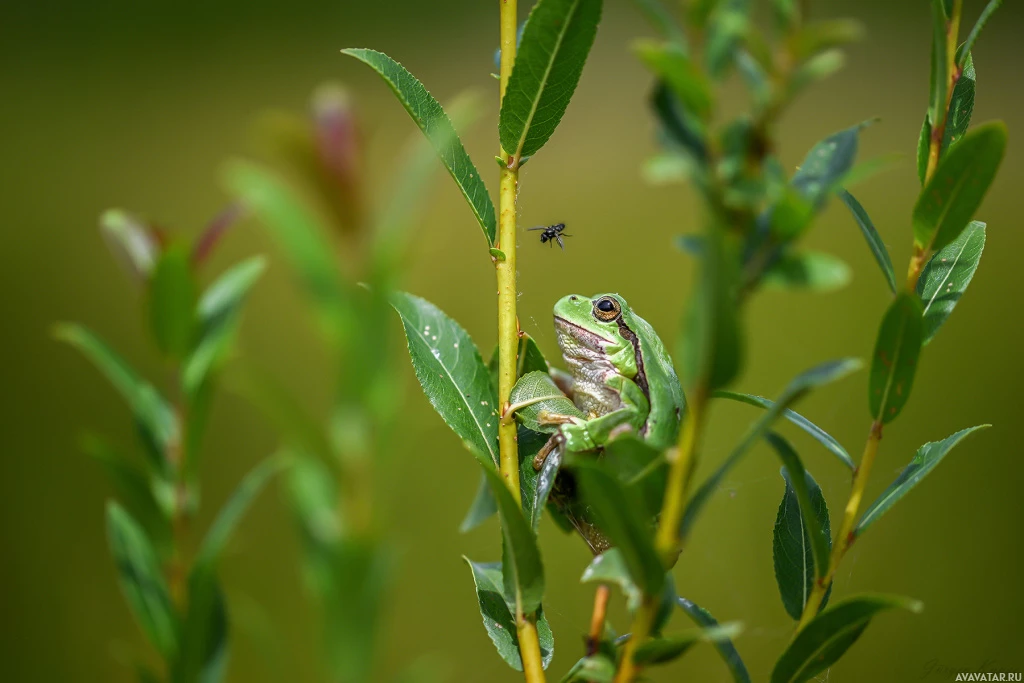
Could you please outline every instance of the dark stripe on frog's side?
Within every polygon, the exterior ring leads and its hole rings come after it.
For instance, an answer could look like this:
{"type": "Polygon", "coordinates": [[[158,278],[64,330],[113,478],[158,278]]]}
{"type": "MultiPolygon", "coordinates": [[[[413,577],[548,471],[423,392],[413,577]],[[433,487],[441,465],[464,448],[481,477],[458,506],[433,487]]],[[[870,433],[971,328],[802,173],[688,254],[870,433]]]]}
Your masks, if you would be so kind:
{"type": "Polygon", "coordinates": [[[624,337],[633,345],[637,369],[637,373],[633,380],[641,389],[645,397],[650,403],[650,395],[649,386],[646,375],[638,337],[626,324],[620,316],[617,322],[620,334],[624,337]]]}

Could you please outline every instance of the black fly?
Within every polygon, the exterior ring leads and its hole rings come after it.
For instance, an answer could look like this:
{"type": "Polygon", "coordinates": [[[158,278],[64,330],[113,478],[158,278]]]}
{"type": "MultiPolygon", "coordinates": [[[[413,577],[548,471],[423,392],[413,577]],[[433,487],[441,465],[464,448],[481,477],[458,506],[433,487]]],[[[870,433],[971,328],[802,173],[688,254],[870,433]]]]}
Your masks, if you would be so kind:
{"type": "Polygon", "coordinates": [[[564,223],[560,223],[549,226],[540,226],[529,228],[529,230],[534,231],[539,230],[543,231],[540,237],[541,243],[550,242],[557,242],[564,251],[564,246],[563,237],[568,237],[572,235],[562,233],[566,227],[564,223]]]}

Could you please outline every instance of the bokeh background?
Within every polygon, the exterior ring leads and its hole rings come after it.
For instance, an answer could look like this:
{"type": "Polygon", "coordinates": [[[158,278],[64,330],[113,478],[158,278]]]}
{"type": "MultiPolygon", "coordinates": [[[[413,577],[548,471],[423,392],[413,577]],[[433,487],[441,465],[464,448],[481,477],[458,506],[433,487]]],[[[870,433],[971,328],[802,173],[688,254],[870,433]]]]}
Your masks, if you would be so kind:
{"type": "MultiPolygon", "coordinates": [[[[106,206],[124,206],[192,234],[226,202],[217,177],[224,159],[252,151],[251,123],[264,108],[305,109],[312,88],[327,79],[343,81],[356,93],[365,123],[373,185],[384,190],[413,124],[374,74],[337,51],[346,46],[375,46],[403,62],[443,101],[469,87],[482,93],[482,117],[465,135],[466,146],[486,175],[495,149],[496,83],[490,75],[497,38],[496,4],[454,0],[376,3],[249,0],[73,3],[54,1],[5,5],[0,26],[0,216],[0,250],[3,454],[0,458],[0,678],[10,681],[132,681],[122,663],[144,646],[118,591],[103,532],[103,500],[111,493],[100,469],[77,451],[76,438],[87,427],[131,444],[131,421],[116,395],[77,354],[51,340],[47,330],[55,320],[79,320],[94,328],[152,378],[164,371],[146,345],[137,299],[97,235],[96,217],[106,206]]],[[[983,34],[975,53],[979,86],[974,121],[1004,118],[1011,129],[1008,157],[978,217],[989,223],[988,245],[978,274],[947,326],[925,352],[911,403],[885,436],[869,497],[881,491],[921,444],[984,421],[995,427],[972,437],[852,549],[837,579],[836,596],[866,590],[908,594],[926,603],[923,615],[885,614],[824,679],[838,681],[952,680],[938,669],[1024,670],[1024,592],[1019,573],[1024,554],[1024,467],[1020,445],[1021,315],[1019,282],[1021,152],[1024,127],[1020,42],[1024,11],[1008,2],[983,34]]],[[[641,163],[655,149],[644,103],[650,80],[628,52],[632,39],[651,34],[628,2],[609,0],[594,52],[561,128],[522,174],[521,225],[566,221],[573,235],[563,253],[526,234],[519,248],[522,322],[550,356],[555,350],[549,308],[562,294],[617,290],[668,339],[674,338],[693,263],[670,245],[672,236],[695,228],[695,199],[685,188],[650,188],[640,178],[641,163]]],[[[380,681],[424,656],[457,681],[518,681],[498,658],[481,626],[463,553],[479,561],[499,558],[495,523],[461,536],[456,529],[478,481],[476,466],[423,398],[404,359],[407,392],[395,472],[386,484],[394,502],[391,531],[401,551],[401,568],[381,642],[380,681]]],[[[860,17],[868,38],[849,51],[849,67],[802,98],[781,123],[782,159],[791,170],[815,140],[868,117],[882,118],[862,136],[862,159],[899,150],[905,161],[858,190],[902,273],[910,247],[909,217],[918,188],[913,155],[927,97],[929,30],[927,2],[814,2],[820,15],[860,17]]],[[[675,572],[680,591],[726,620],[743,620],[748,628],[737,644],[756,680],[764,680],[791,632],[772,577],[771,531],[783,487],[775,457],[761,447],[734,472],[705,515],[675,572]]],[[[298,547],[280,493],[272,487],[249,514],[222,568],[236,627],[229,681],[312,681],[320,636],[297,573],[298,547]]],[[[799,370],[826,358],[869,354],[888,294],[864,241],[842,205],[833,201],[808,242],[844,257],[856,270],[852,286],[829,295],[765,293],[749,309],[750,355],[741,389],[771,395],[799,370]]],[[[229,233],[210,273],[250,253],[270,252],[273,265],[254,292],[241,335],[241,351],[298,390],[312,411],[325,412],[331,391],[326,356],[286,267],[253,223],[229,233]]],[[[416,233],[406,288],[432,300],[463,323],[485,351],[494,341],[494,279],[473,219],[454,187],[442,176],[416,233]]],[[[275,434],[243,399],[227,391],[217,398],[204,464],[205,519],[246,471],[275,448],[275,434]]],[[[546,610],[556,634],[555,680],[578,658],[593,591],[577,582],[589,556],[582,543],[545,523],[541,530],[549,583],[546,610]]],[[[858,454],[869,423],[864,372],[809,398],[800,409],[858,454]]],[[[845,501],[849,474],[815,443],[793,435],[836,515],[845,501]]],[[[753,415],[752,408],[722,405],[714,414],[702,472],[707,472],[753,415]]],[[[654,680],[721,681],[728,675],[711,648],[702,648],[654,680]]],[[[968,1],[970,22],[983,3],[968,1]]]]}

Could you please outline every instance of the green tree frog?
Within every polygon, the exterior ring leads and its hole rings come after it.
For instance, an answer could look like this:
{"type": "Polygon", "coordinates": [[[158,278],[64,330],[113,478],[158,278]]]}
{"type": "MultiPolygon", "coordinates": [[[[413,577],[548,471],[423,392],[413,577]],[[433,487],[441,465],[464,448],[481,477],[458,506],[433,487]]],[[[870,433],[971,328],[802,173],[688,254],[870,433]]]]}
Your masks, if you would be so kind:
{"type": "Polygon", "coordinates": [[[563,444],[565,453],[596,451],[620,434],[631,431],[660,451],[676,441],[685,404],[682,388],[663,343],[649,324],[633,312],[624,299],[615,293],[592,296],[570,295],[559,300],[554,307],[554,321],[558,344],[569,372],[553,378],[540,371],[524,375],[513,389],[511,403],[518,419],[529,428],[554,435],[533,461],[538,470],[553,447],[563,444]]]}

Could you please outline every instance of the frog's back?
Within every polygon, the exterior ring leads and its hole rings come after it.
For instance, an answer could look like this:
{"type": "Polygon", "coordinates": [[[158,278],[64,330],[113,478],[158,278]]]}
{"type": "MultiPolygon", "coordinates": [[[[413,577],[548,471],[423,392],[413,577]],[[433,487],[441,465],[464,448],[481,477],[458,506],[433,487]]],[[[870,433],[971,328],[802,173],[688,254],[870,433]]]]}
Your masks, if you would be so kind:
{"type": "Polygon", "coordinates": [[[641,345],[648,345],[652,348],[641,348],[650,403],[650,412],[645,428],[645,439],[659,449],[668,448],[677,440],[682,417],[685,412],[685,396],[669,355],[663,343],[652,327],[643,319],[632,313],[629,324],[638,330],[642,329],[644,333],[639,335],[641,345]]]}

